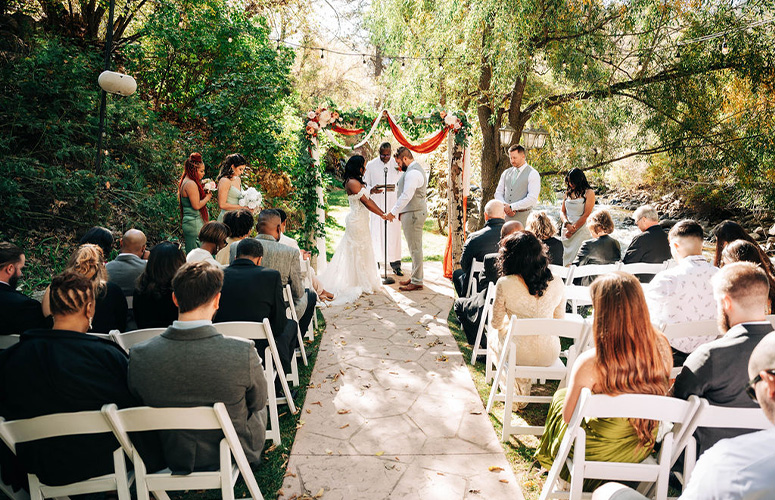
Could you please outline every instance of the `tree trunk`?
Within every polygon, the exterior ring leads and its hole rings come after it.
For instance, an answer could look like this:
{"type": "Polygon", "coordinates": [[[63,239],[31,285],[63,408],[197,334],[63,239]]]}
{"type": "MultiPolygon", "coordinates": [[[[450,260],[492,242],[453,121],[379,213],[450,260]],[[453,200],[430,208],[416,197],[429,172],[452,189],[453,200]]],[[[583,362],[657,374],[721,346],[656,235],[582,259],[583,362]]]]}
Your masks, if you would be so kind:
{"type": "Polygon", "coordinates": [[[449,221],[449,234],[451,234],[451,258],[453,263],[453,269],[459,268],[465,236],[465,231],[463,197],[463,148],[454,142],[454,136],[449,133],[448,140],[448,147],[450,151],[451,159],[449,166],[447,197],[448,196],[447,220],[449,221]]]}

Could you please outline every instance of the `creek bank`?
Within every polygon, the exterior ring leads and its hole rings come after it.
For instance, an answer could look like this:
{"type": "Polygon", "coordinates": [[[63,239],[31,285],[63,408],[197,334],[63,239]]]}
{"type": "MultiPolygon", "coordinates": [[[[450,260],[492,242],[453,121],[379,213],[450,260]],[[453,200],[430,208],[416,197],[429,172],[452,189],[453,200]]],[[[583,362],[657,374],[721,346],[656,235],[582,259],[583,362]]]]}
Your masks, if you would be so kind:
{"type": "Polygon", "coordinates": [[[775,255],[775,215],[764,211],[755,213],[750,211],[734,210],[728,208],[720,209],[717,214],[703,215],[699,216],[685,205],[683,201],[674,192],[658,197],[646,190],[635,190],[613,189],[599,195],[598,199],[601,204],[606,204],[633,211],[645,204],[651,204],[656,209],[660,216],[660,224],[667,230],[681,219],[692,218],[702,225],[709,239],[712,230],[717,224],[725,220],[732,220],[740,224],[754,240],[758,242],[768,254],[775,255]]]}

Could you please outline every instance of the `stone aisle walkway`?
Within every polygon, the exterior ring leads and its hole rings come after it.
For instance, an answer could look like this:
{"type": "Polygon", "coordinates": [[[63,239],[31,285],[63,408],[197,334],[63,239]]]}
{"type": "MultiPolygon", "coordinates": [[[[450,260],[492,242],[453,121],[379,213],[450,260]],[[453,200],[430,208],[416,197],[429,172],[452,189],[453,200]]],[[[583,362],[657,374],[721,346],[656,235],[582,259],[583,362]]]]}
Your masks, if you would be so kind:
{"type": "Polygon", "coordinates": [[[447,327],[446,319],[453,301],[450,281],[442,277],[441,263],[425,263],[426,282],[424,291],[399,292],[397,284],[384,287],[384,292],[364,297],[350,306],[325,308],[323,312],[327,323],[289,461],[281,498],[321,498],[325,500],[432,499],[522,499],[523,495],[486,414],[455,340],[447,327]]]}

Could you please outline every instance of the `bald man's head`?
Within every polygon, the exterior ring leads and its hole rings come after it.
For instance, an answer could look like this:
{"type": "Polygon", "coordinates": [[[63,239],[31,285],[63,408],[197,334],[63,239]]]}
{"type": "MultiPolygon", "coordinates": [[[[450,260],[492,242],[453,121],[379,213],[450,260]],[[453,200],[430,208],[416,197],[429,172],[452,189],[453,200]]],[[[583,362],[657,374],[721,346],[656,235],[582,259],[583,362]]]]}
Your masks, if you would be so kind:
{"type": "Polygon", "coordinates": [[[508,221],[502,226],[500,236],[502,241],[508,236],[519,231],[524,230],[524,225],[520,222],[515,220],[513,221],[508,221]]]}
{"type": "Polygon", "coordinates": [[[485,216],[485,220],[496,218],[505,218],[505,207],[503,203],[497,200],[491,200],[485,205],[484,212],[485,216]]]}
{"type": "Polygon", "coordinates": [[[125,232],[121,240],[121,253],[134,254],[141,257],[145,250],[147,241],[145,234],[141,231],[136,229],[131,229],[125,232]]]}

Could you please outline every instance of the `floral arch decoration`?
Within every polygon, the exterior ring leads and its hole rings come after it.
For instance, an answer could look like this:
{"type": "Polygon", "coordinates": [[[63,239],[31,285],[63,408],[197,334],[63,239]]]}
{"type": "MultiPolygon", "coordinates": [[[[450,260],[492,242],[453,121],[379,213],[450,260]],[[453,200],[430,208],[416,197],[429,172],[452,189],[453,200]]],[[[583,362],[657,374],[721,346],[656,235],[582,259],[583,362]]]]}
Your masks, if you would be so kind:
{"type": "MultiPolygon", "coordinates": [[[[416,153],[426,154],[436,150],[447,138],[449,175],[448,190],[448,211],[449,231],[444,260],[444,275],[450,277],[460,257],[465,236],[465,215],[470,183],[470,159],[467,148],[469,125],[465,113],[436,110],[425,116],[416,116],[410,112],[397,116],[384,108],[376,113],[360,109],[349,112],[338,112],[334,106],[322,105],[305,115],[305,148],[316,165],[320,162],[317,148],[319,134],[323,133],[333,144],[342,149],[352,151],[366,144],[376,131],[389,129],[399,144],[416,153]],[[363,134],[368,130],[367,134],[354,145],[350,146],[340,143],[334,135],[354,136],[363,134]],[[409,137],[415,140],[419,138],[419,143],[410,142],[409,137]]],[[[316,242],[318,253],[317,270],[322,271],[326,265],[325,238],[323,227],[325,218],[322,188],[318,185],[316,192],[318,199],[316,242]]]]}

